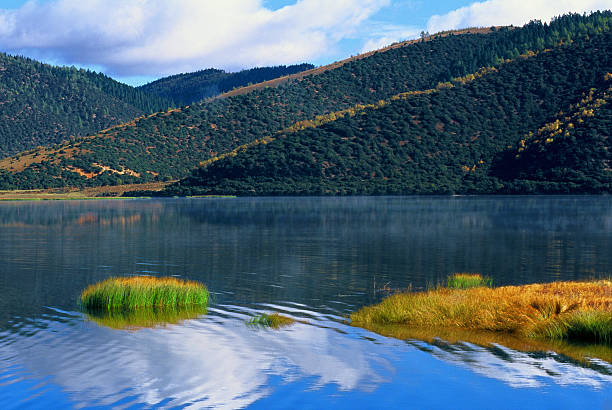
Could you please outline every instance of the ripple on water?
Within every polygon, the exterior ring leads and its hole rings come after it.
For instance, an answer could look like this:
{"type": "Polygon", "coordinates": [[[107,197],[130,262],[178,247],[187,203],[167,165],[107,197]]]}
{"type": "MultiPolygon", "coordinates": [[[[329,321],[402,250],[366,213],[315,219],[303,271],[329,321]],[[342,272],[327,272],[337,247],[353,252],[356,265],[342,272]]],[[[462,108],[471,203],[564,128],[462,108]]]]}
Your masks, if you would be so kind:
{"type": "MultiPolygon", "coordinates": [[[[564,397],[562,387],[585,388],[592,394],[612,390],[612,366],[606,362],[593,362],[590,367],[554,353],[525,353],[497,345],[484,347],[468,343],[406,341],[384,337],[347,325],[341,316],[313,311],[306,306],[292,303],[267,303],[248,306],[212,305],[207,315],[175,325],[127,331],[111,329],[93,323],[79,313],[56,311],[4,332],[0,344],[0,400],[5,403],[31,404],[39,400],[64,400],[74,406],[182,406],[196,403],[195,407],[241,407],[275,398],[278,403],[292,404],[283,395],[307,395],[314,399],[325,397],[357,397],[361,400],[384,403],[385,386],[411,386],[410,392],[402,393],[422,402],[428,389],[424,387],[420,396],[418,386],[429,383],[439,383],[450,389],[472,389],[484,380],[498,380],[497,393],[517,389],[527,392],[545,389],[552,401],[564,397]],[[254,328],[245,325],[249,318],[262,313],[275,311],[297,320],[294,325],[278,330],[254,328]]],[[[473,393],[483,395],[477,388],[473,393]]]]}

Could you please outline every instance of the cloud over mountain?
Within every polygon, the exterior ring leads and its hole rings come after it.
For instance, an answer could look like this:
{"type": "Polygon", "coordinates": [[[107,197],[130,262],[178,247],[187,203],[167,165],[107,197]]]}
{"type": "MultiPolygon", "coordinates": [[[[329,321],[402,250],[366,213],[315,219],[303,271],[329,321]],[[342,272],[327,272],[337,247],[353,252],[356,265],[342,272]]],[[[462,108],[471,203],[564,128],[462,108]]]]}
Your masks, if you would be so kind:
{"type": "Polygon", "coordinates": [[[13,53],[20,53],[65,63],[102,67],[109,75],[128,76],[168,74],[210,67],[233,69],[251,66],[294,63],[314,59],[330,52],[340,40],[354,34],[359,25],[383,7],[390,4],[390,0],[302,0],[274,11],[265,7],[262,0],[116,0],[52,0],[44,3],[32,1],[15,10],[0,10],[0,49],[13,53]]]}
{"type": "Polygon", "coordinates": [[[612,5],[611,0],[515,0],[511,1],[505,0],[488,0],[481,2],[476,2],[468,6],[459,8],[443,15],[436,15],[431,17],[428,23],[428,32],[433,33],[446,30],[478,26],[485,27],[493,25],[522,25],[534,19],[539,19],[543,21],[548,21],[554,17],[569,13],[581,13],[599,10],[611,9],[612,5]]]}

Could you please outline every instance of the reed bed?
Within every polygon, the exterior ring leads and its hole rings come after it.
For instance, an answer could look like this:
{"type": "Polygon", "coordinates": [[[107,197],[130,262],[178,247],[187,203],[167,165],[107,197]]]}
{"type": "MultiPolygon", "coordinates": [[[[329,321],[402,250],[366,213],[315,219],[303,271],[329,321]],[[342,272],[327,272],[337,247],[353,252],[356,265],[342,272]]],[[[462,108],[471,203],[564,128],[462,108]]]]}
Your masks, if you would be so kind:
{"type": "Polygon", "coordinates": [[[364,308],[350,316],[354,325],[369,328],[384,325],[400,324],[408,327],[423,328],[457,328],[475,331],[501,332],[524,337],[574,341],[582,341],[608,344],[612,344],[612,281],[608,280],[586,282],[561,282],[492,288],[478,287],[463,290],[459,289],[440,288],[425,292],[396,294],[387,298],[377,305],[364,308]]]}
{"type": "Polygon", "coordinates": [[[90,286],[81,293],[81,305],[88,311],[130,311],[149,308],[162,309],[173,309],[178,307],[205,306],[209,303],[209,292],[203,284],[192,281],[186,281],[171,277],[125,277],[111,278],[90,286]]]}
{"type": "Polygon", "coordinates": [[[262,327],[267,327],[277,329],[291,325],[296,322],[295,320],[277,313],[273,313],[271,314],[261,314],[254,317],[247,321],[247,324],[251,326],[262,327]]]}

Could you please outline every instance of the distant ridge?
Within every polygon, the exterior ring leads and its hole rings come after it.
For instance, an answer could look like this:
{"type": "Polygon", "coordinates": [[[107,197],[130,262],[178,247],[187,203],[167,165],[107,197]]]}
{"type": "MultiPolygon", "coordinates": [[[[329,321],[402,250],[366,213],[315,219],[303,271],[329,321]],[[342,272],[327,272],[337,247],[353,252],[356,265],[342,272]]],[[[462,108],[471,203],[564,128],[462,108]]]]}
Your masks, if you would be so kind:
{"type": "Polygon", "coordinates": [[[313,64],[300,64],[287,66],[259,67],[231,73],[216,69],[201,70],[193,73],[179,74],[163,78],[139,87],[140,90],[172,100],[176,106],[184,106],[217,96],[233,89],[274,79],[297,73],[314,68],[313,64]]]}

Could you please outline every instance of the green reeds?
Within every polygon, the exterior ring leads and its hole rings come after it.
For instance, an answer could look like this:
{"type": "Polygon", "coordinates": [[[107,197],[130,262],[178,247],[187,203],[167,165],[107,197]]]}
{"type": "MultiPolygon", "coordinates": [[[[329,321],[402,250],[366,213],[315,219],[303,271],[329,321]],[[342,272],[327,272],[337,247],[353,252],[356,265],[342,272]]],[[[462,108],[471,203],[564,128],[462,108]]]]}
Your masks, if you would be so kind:
{"type": "Polygon", "coordinates": [[[576,341],[588,343],[596,343],[612,345],[612,312],[608,312],[588,311],[584,312],[579,311],[568,314],[562,316],[558,316],[553,319],[537,325],[530,330],[529,336],[557,340],[576,341]]]}
{"type": "Polygon", "coordinates": [[[471,273],[456,273],[447,278],[447,287],[453,289],[466,289],[478,287],[492,287],[492,279],[488,277],[484,277],[479,274],[471,273]]]}
{"type": "Polygon", "coordinates": [[[485,331],[506,333],[521,337],[542,338],[553,340],[584,341],[612,345],[612,281],[602,280],[591,282],[562,282],[493,288],[479,287],[464,289],[441,288],[424,292],[396,294],[385,299],[378,305],[366,307],[351,315],[352,324],[371,329],[386,325],[401,325],[410,328],[456,328],[470,331],[485,331]]]}
{"type": "Polygon", "coordinates": [[[277,329],[288,326],[296,322],[295,320],[277,313],[273,313],[271,314],[261,314],[254,317],[247,321],[247,325],[258,327],[265,327],[270,328],[277,329]]]}
{"type": "Polygon", "coordinates": [[[131,311],[141,309],[172,309],[181,307],[200,306],[206,306],[209,301],[209,294],[207,288],[198,282],[186,281],[170,277],[157,278],[153,277],[125,277],[121,278],[111,278],[90,286],[81,293],[81,306],[88,311],[131,311]]]}

